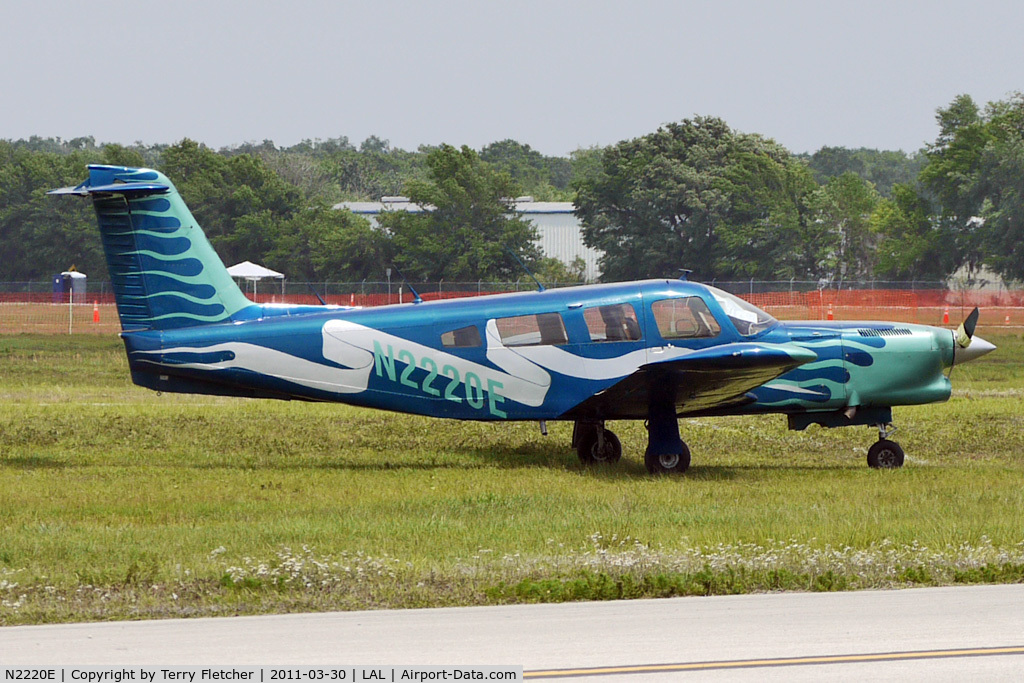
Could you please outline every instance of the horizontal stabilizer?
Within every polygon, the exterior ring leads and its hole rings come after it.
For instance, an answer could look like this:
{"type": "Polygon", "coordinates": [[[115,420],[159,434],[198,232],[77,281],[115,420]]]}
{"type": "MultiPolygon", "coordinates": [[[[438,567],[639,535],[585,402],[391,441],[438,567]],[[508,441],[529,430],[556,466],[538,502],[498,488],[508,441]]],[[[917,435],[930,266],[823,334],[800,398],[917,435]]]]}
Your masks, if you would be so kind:
{"type": "Polygon", "coordinates": [[[166,193],[171,189],[168,185],[154,183],[119,183],[97,186],[90,186],[87,182],[78,186],[55,189],[46,193],[52,195],[69,195],[86,196],[98,194],[120,194],[137,196],[166,193]]]}
{"type": "Polygon", "coordinates": [[[83,183],[82,185],[59,188],[51,190],[46,193],[48,195],[67,195],[88,196],[88,190],[83,183]]]}

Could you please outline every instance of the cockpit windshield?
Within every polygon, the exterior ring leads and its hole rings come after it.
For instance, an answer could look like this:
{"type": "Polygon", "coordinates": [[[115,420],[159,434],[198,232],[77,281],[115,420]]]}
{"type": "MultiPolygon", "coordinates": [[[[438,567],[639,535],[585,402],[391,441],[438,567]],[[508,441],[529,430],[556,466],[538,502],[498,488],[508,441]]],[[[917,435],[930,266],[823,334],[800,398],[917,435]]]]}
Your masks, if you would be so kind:
{"type": "Polygon", "coordinates": [[[710,291],[739,333],[744,336],[754,336],[776,325],[778,321],[767,313],[746,301],[714,287],[708,286],[710,291]]]}

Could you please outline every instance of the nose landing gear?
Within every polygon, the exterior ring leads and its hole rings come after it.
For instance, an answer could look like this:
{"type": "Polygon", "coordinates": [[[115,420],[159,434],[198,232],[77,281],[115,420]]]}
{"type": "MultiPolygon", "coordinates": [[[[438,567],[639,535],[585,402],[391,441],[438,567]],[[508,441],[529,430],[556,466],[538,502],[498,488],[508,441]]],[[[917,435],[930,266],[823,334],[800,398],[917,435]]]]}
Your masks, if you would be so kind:
{"type": "Polygon", "coordinates": [[[888,439],[896,431],[896,427],[890,423],[877,425],[879,432],[879,440],[868,449],[867,460],[869,467],[876,469],[892,469],[902,467],[904,463],[904,451],[897,443],[888,439]]]}

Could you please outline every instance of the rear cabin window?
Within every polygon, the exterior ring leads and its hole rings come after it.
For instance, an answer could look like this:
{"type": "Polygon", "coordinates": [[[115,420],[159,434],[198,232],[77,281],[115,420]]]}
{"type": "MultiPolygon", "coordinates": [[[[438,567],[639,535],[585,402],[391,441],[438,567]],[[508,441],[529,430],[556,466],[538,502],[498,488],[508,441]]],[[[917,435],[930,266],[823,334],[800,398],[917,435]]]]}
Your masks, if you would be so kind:
{"type": "Polygon", "coordinates": [[[703,300],[698,297],[687,297],[655,301],[652,305],[652,313],[661,336],[665,339],[698,338],[714,337],[720,334],[721,328],[703,300]]]}
{"type": "Polygon", "coordinates": [[[466,327],[443,333],[441,337],[442,345],[448,348],[457,348],[480,347],[482,343],[481,337],[478,329],[475,325],[466,327]]]}
{"type": "Polygon", "coordinates": [[[640,339],[642,335],[634,307],[630,304],[616,304],[614,305],[598,306],[585,309],[584,316],[588,329],[591,342],[635,341],[640,339]]]}
{"type": "Polygon", "coordinates": [[[549,345],[559,345],[566,344],[568,340],[561,314],[555,313],[544,313],[540,314],[519,316],[497,319],[495,323],[502,342],[506,346],[549,345]]]}

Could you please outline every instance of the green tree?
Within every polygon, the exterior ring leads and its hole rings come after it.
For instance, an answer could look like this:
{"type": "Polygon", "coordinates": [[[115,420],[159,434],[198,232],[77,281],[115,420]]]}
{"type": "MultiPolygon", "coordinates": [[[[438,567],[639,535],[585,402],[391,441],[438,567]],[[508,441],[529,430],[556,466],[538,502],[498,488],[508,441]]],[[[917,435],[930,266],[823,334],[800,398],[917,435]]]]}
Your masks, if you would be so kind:
{"type": "Polygon", "coordinates": [[[968,95],[960,95],[947,107],[936,112],[940,131],[935,143],[928,147],[928,164],[922,172],[921,180],[942,205],[942,216],[953,238],[949,246],[959,263],[968,266],[968,277],[973,277],[981,265],[987,265],[1008,279],[1024,279],[1024,143],[1024,95],[1017,93],[1006,100],[989,103],[982,112],[968,95]]]}
{"type": "Polygon", "coordinates": [[[871,232],[869,219],[880,198],[872,185],[854,173],[849,172],[829,179],[827,183],[813,192],[808,201],[812,214],[812,219],[821,229],[817,234],[819,241],[815,249],[822,274],[830,280],[855,279],[869,279],[874,272],[876,239],[875,233],[871,232]]]}
{"type": "Polygon", "coordinates": [[[507,139],[485,146],[480,153],[480,158],[498,169],[507,173],[519,185],[523,192],[540,200],[556,200],[569,196],[568,189],[571,173],[571,165],[567,159],[555,157],[546,157],[529,146],[511,139],[507,139]]]}
{"type": "Polygon", "coordinates": [[[265,260],[267,254],[275,250],[281,235],[281,226],[303,207],[304,199],[298,188],[284,181],[258,157],[242,154],[226,157],[192,140],[186,139],[164,150],[162,170],[174,183],[219,255],[228,265],[245,260],[260,262],[265,260]]]}
{"type": "Polygon", "coordinates": [[[607,281],[675,275],[681,267],[692,269],[702,278],[755,277],[766,278],[804,276],[815,269],[813,254],[806,248],[815,227],[806,222],[805,198],[814,185],[807,168],[773,140],[733,131],[719,118],[701,117],[660,127],[655,133],[609,147],[602,153],[600,173],[581,178],[577,186],[576,212],[582,222],[585,243],[604,252],[601,262],[602,278],[607,281]]]}
{"type": "Polygon", "coordinates": [[[992,137],[990,127],[971,97],[959,94],[947,108],[937,110],[936,118],[940,131],[936,141],[927,147],[928,162],[920,175],[921,183],[937,200],[941,208],[942,220],[947,223],[947,228],[955,237],[949,247],[954,253],[958,265],[966,265],[970,276],[983,264],[983,221],[975,220],[981,217],[986,192],[982,169],[982,160],[985,149],[992,137]]]}
{"type": "Polygon", "coordinates": [[[379,279],[384,264],[390,263],[390,247],[387,236],[383,231],[372,228],[369,221],[348,211],[335,210],[325,205],[315,205],[301,210],[281,228],[282,237],[267,261],[274,269],[284,272],[293,280],[320,281],[360,281],[364,279],[379,279]]]}
{"type": "Polygon", "coordinates": [[[107,144],[103,146],[103,155],[107,164],[124,166],[129,167],[142,167],[147,165],[143,155],[138,149],[130,148],[117,144],[107,144]]]}
{"type": "Polygon", "coordinates": [[[101,150],[87,143],[92,139],[83,138],[75,143],[80,148],[62,152],[32,151],[31,146],[13,144],[7,141],[0,141],[0,280],[23,281],[44,279],[73,265],[95,281],[107,279],[107,268],[91,205],[84,201],[60,201],[45,194],[56,187],[76,185],[84,179],[86,165],[90,163],[109,163],[115,160],[105,155],[112,150],[101,150]]]}
{"type": "Polygon", "coordinates": [[[422,167],[426,154],[422,152],[411,152],[391,147],[387,140],[372,136],[362,142],[358,151],[350,145],[340,146],[325,156],[319,163],[337,188],[337,194],[330,198],[336,202],[344,199],[378,201],[381,197],[399,195],[406,182],[422,175],[422,167]]]}
{"type": "Polygon", "coordinates": [[[398,211],[382,213],[378,223],[390,236],[396,262],[409,279],[425,281],[458,281],[514,279],[520,268],[505,250],[510,250],[530,266],[541,257],[534,226],[515,212],[512,200],[520,190],[507,173],[495,170],[481,160],[478,154],[465,145],[459,149],[444,144],[428,154],[426,160],[427,178],[407,182],[405,189],[411,201],[428,210],[418,213],[398,211]]]}
{"type": "Polygon", "coordinates": [[[579,148],[570,153],[571,172],[570,181],[570,187],[575,192],[584,182],[593,181],[599,178],[603,171],[603,156],[605,148],[595,146],[586,148],[579,148]]]}
{"type": "Polygon", "coordinates": [[[915,182],[927,159],[923,153],[916,152],[909,154],[902,151],[881,150],[865,148],[852,149],[826,146],[806,158],[816,182],[824,185],[829,179],[848,173],[853,173],[872,184],[881,196],[890,197],[891,189],[896,183],[910,184],[915,182]]]}
{"type": "Polygon", "coordinates": [[[577,256],[568,264],[554,257],[546,257],[539,260],[536,265],[535,276],[543,283],[551,284],[555,283],[559,284],[576,283],[581,284],[585,282],[586,263],[582,257],[577,256]]]}
{"type": "Polygon", "coordinates": [[[878,202],[870,218],[871,231],[878,236],[876,277],[898,280],[943,280],[956,269],[955,254],[951,248],[953,236],[948,229],[948,224],[935,215],[930,201],[908,185],[898,184],[892,188],[892,197],[878,202]]]}
{"type": "Polygon", "coordinates": [[[1024,95],[1018,94],[1008,100],[990,105],[988,129],[991,136],[982,154],[980,176],[984,198],[979,214],[984,223],[977,227],[985,263],[1005,278],[1024,282],[1024,95]]]}

